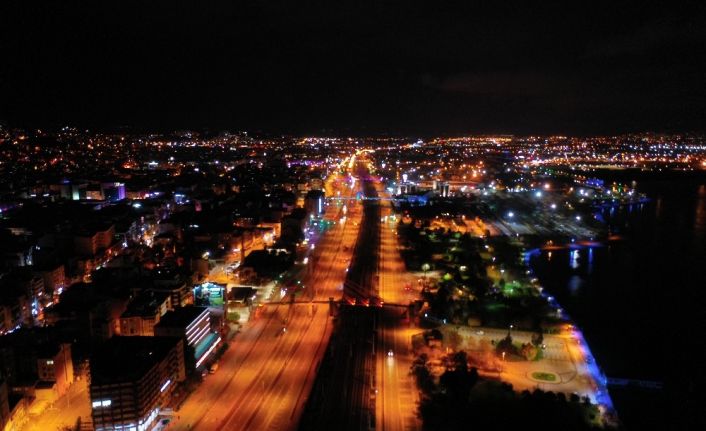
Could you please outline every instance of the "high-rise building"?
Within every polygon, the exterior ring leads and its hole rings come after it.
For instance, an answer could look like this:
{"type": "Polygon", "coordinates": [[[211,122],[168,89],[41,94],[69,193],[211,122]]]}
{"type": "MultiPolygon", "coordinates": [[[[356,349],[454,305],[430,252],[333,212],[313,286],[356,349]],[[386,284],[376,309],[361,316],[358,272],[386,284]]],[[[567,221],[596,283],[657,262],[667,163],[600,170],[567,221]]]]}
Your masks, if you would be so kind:
{"type": "Polygon", "coordinates": [[[320,190],[310,190],[307,194],[305,198],[305,207],[308,214],[313,215],[318,217],[323,214],[324,210],[324,192],[320,190]]]}
{"type": "Polygon", "coordinates": [[[162,318],[158,324],[154,326],[154,333],[158,336],[175,336],[184,338],[186,342],[187,354],[194,357],[189,357],[187,361],[192,366],[197,368],[206,362],[208,358],[219,344],[221,339],[218,334],[211,330],[210,313],[208,307],[186,306],[167,312],[162,318]]]}
{"type": "Polygon", "coordinates": [[[90,359],[90,393],[93,423],[96,431],[142,431],[152,429],[160,410],[169,399],[178,382],[185,380],[184,349],[184,342],[182,338],[174,337],[125,337],[116,336],[108,340],[90,359]]]}
{"type": "Polygon", "coordinates": [[[108,201],[118,201],[122,200],[126,198],[126,193],[125,184],[120,182],[110,182],[108,183],[102,183],[101,188],[104,199],[108,201]]]}

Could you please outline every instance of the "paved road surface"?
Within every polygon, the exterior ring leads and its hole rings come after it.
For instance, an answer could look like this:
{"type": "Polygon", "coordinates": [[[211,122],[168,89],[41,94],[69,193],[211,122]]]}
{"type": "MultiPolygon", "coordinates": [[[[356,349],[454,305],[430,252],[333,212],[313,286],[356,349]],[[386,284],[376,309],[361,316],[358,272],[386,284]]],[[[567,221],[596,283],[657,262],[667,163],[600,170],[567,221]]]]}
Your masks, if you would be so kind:
{"type": "Polygon", "coordinates": [[[50,407],[37,417],[31,417],[24,427],[23,431],[42,431],[49,430],[53,431],[65,426],[74,426],[78,417],[81,417],[83,421],[91,421],[91,413],[89,393],[86,379],[83,378],[79,381],[74,382],[67,393],[59,399],[50,407]]]}
{"type": "MultiPolygon", "coordinates": [[[[349,200],[346,222],[334,225],[320,240],[310,261],[313,270],[307,272],[301,283],[307,288],[302,297],[314,299],[316,303],[289,303],[288,297],[281,303],[266,306],[258,319],[245,327],[221,359],[218,372],[208,376],[182,407],[170,430],[286,430],[295,428],[314,379],[318,363],[325,350],[332,327],[327,304],[321,303],[330,297],[339,298],[347,267],[357,234],[360,216],[359,204],[349,200]]],[[[342,212],[340,207],[329,205],[325,218],[338,220],[342,212]]],[[[353,196],[357,190],[343,185],[341,176],[338,187],[344,195],[353,196]]]]}
{"type": "MultiPolygon", "coordinates": [[[[381,314],[378,327],[378,352],[376,364],[376,372],[378,385],[376,429],[387,431],[419,430],[422,426],[416,416],[417,402],[415,385],[409,373],[413,356],[411,349],[411,336],[414,331],[410,327],[405,315],[406,308],[386,307],[381,314]],[[393,356],[387,356],[390,351],[393,356]]],[[[383,199],[381,206],[379,269],[380,284],[379,293],[385,303],[406,304],[416,295],[411,291],[405,290],[405,285],[412,284],[412,277],[405,273],[405,267],[399,253],[399,246],[396,230],[396,223],[389,217],[393,214],[390,202],[383,199]]],[[[378,192],[382,197],[387,197],[382,184],[377,184],[378,192]]]]}

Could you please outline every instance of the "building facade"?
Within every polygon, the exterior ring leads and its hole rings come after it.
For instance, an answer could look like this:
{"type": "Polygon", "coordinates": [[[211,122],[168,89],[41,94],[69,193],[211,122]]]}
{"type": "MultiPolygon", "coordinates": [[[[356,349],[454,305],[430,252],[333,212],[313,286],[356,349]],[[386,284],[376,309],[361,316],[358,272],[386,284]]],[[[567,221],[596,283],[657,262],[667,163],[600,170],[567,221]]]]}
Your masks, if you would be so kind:
{"type": "Polygon", "coordinates": [[[181,338],[171,337],[123,337],[117,336],[106,342],[102,349],[91,358],[90,368],[91,373],[90,393],[93,423],[95,431],[141,431],[152,429],[160,410],[169,399],[178,383],[185,379],[184,353],[184,343],[181,338]]]}

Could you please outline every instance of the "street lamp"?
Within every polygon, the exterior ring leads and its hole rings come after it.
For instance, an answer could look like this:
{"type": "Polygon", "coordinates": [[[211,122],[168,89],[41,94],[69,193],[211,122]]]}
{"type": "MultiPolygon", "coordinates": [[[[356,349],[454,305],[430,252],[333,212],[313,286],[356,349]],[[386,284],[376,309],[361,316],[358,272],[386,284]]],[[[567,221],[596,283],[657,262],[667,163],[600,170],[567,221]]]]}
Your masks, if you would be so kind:
{"type": "Polygon", "coordinates": [[[424,277],[426,280],[426,275],[428,270],[430,269],[430,265],[428,263],[424,263],[421,268],[424,272],[424,277]]]}

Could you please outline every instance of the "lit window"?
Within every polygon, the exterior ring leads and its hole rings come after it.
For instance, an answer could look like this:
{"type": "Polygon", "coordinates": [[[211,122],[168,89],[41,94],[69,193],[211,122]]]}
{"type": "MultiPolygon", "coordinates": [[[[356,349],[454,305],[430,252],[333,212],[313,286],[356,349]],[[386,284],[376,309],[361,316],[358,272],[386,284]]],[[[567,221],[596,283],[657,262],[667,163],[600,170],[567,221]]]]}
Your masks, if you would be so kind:
{"type": "Polygon", "coordinates": [[[95,408],[108,407],[112,404],[112,402],[109,398],[108,400],[97,400],[92,402],[92,406],[95,410],[95,408]]]}

